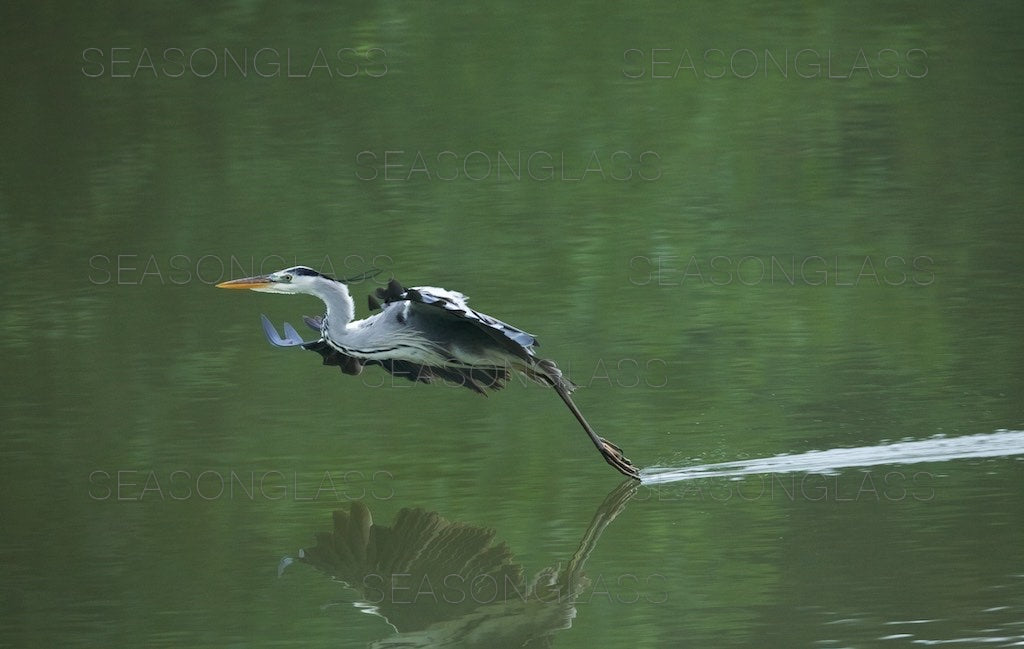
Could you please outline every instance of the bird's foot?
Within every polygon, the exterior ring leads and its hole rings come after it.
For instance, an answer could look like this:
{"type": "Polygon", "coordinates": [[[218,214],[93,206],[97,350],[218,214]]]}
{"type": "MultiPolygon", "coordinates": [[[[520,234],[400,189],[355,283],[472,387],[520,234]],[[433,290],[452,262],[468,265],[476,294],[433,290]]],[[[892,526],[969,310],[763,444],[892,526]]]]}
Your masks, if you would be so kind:
{"type": "Polygon", "coordinates": [[[599,438],[600,442],[599,450],[607,463],[624,475],[636,480],[640,480],[639,471],[623,453],[621,448],[617,445],[604,438],[599,438]]]}

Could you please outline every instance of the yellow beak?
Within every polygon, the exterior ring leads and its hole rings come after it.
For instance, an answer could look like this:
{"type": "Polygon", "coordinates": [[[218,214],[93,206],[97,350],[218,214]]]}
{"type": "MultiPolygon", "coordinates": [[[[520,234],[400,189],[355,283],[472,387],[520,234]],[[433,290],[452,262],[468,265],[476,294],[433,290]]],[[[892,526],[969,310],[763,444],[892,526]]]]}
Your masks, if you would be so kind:
{"type": "Polygon", "coordinates": [[[216,285],[217,288],[234,289],[251,289],[260,288],[272,284],[268,276],[255,276],[253,277],[243,278],[220,283],[216,285]]]}

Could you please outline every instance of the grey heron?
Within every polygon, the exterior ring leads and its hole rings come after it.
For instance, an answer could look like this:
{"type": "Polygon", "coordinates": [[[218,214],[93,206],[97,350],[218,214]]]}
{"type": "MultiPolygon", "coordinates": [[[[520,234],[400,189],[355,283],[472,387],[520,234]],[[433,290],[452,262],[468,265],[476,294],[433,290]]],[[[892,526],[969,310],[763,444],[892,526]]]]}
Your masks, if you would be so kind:
{"type": "Polygon", "coordinates": [[[638,470],[623,454],[620,447],[596,434],[570,396],[576,386],[566,378],[554,362],[535,355],[538,342],[531,334],[470,308],[463,293],[427,286],[405,288],[393,279],[369,298],[371,311],[381,311],[364,319],[355,320],[354,303],[345,280],[339,280],[305,266],[294,266],[277,272],[218,283],[217,288],[252,290],[265,293],[306,294],[320,298],[326,305],[326,314],[319,318],[303,317],[307,325],[319,333],[318,339],[306,341],[288,323],[284,325],[285,337],[280,336],[266,316],[262,316],[264,331],[270,343],[282,347],[296,346],[319,353],[325,365],[339,366],[345,374],[358,375],[366,365],[378,365],[394,376],[427,383],[437,379],[457,384],[481,394],[502,388],[515,371],[542,385],[552,387],[572,413],[607,463],[626,476],[639,480],[638,470]]]}

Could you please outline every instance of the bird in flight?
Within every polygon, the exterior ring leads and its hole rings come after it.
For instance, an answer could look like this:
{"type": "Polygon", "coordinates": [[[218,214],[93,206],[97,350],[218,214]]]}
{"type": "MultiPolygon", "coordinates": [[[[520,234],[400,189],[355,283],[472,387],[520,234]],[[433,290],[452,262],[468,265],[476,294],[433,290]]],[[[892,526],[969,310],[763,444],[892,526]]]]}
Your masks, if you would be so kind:
{"type": "Polygon", "coordinates": [[[379,365],[392,375],[426,383],[442,379],[481,393],[502,388],[516,371],[537,383],[553,388],[583,428],[606,462],[628,477],[639,480],[639,472],[617,445],[599,436],[589,424],[570,396],[576,386],[566,378],[554,362],[537,356],[535,350],[539,344],[533,335],[469,307],[463,293],[427,286],[405,288],[393,279],[369,297],[370,310],[380,312],[358,321],[347,283],[374,275],[370,273],[341,281],[304,266],[294,266],[277,272],[218,283],[217,288],[248,289],[261,292],[314,295],[326,304],[326,314],[320,318],[304,317],[306,324],[320,334],[318,339],[306,341],[286,322],[283,338],[266,316],[262,316],[263,328],[270,343],[282,347],[296,346],[319,353],[325,365],[339,366],[345,374],[358,375],[366,365],[379,365]]]}

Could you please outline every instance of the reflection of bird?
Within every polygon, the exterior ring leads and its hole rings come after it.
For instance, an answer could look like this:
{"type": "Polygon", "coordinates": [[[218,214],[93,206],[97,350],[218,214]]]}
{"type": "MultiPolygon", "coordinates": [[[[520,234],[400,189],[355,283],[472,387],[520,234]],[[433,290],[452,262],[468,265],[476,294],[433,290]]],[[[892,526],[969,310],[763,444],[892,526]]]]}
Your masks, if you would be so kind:
{"type": "MultiPolygon", "coordinates": [[[[589,584],[582,571],[605,528],[622,512],[637,488],[634,482],[624,481],[603,501],[569,561],[544,569],[529,582],[505,543],[494,544],[495,531],[445,519],[438,514],[418,509],[401,509],[390,527],[374,523],[367,507],[360,500],[351,503],[349,512],[335,510],[333,531],[316,533],[316,545],[300,551],[297,559],[344,583],[358,594],[357,609],[384,617],[399,634],[376,641],[371,647],[436,648],[548,647],[554,631],[569,628],[576,613],[576,604],[589,584]]],[[[283,571],[294,559],[284,558],[278,572],[283,571]]]]}
{"type": "Polygon", "coordinates": [[[393,375],[424,383],[438,378],[482,393],[502,388],[515,371],[540,384],[552,387],[568,407],[607,462],[623,474],[638,480],[638,471],[616,445],[597,435],[569,396],[576,386],[564,376],[554,362],[536,356],[534,349],[538,344],[534,336],[468,307],[466,297],[460,293],[433,287],[404,288],[394,280],[370,297],[371,310],[382,309],[379,313],[362,320],[354,320],[354,304],[345,283],[304,266],[297,266],[269,274],[219,283],[218,288],[249,289],[261,292],[314,295],[326,303],[326,315],[321,318],[306,318],[306,324],[320,332],[320,339],[305,342],[290,325],[285,324],[285,338],[280,337],[267,319],[263,318],[264,330],[270,342],[278,346],[298,346],[315,351],[323,356],[325,365],[338,365],[345,374],[359,374],[364,365],[379,365],[393,375]]]}

